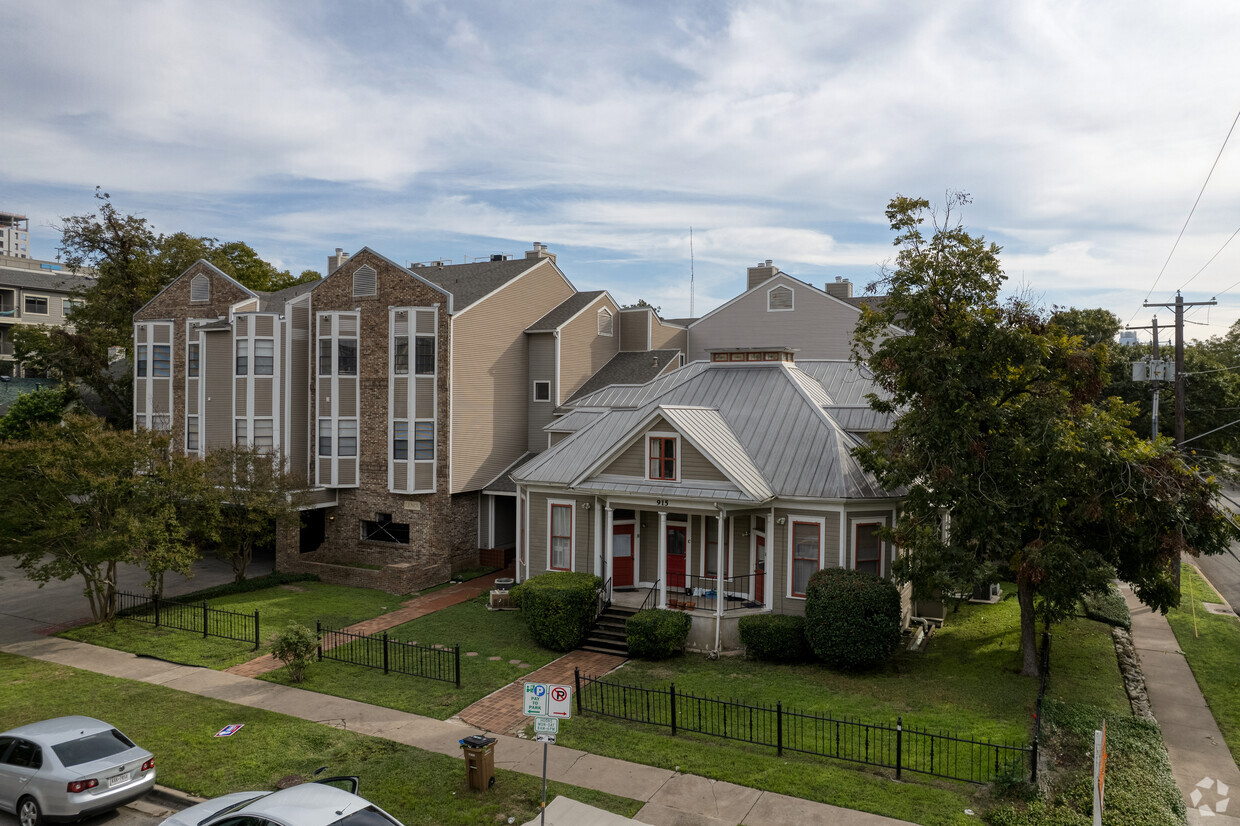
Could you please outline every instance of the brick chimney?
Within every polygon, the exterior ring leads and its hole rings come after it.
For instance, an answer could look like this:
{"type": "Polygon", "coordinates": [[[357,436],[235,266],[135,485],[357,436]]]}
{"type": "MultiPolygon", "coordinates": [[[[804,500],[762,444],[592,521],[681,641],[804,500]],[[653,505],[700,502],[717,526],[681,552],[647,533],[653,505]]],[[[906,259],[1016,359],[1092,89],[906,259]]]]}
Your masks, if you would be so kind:
{"type": "Polygon", "coordinates": [[[746,290],[750,289],[774,276],[779,272],[778,268],[774,266],[771,259],[768,259],[755,266],[747,268],[747,285],[746,290]]]}
{"type": "Polygon", "coordinates": [[[852,282],[848,279],[836,275],[834,283],[828,281],[824,287],[825,292],[838,298],[846,300],[851,298],[853,294],[852,289],[852,282]]]}
{"type": "Polygon", "coordinates": [[[538,242],[534,242],[532,250],[525,251],[525,259],[539,259],[546,258],[555,263],[556,259],[556,255],[548,251],[545,244],[538,242]]]}
{"type": "Polygon", "coordinates": [[[330,275],[334,270],[338,268],[350,258],[350,254],[344,252],[342,248],[336,248],[334,255],[329,255],[326,275],[330,275]]]}

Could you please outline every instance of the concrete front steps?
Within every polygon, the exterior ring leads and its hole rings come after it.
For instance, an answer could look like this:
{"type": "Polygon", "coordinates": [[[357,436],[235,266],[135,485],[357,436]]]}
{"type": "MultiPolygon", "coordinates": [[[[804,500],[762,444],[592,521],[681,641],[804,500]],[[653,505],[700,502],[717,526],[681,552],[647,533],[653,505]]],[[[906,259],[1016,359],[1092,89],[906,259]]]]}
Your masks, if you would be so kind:
{"type": "Polygon", "coordinates": [[[627,658],[629,654],[625,625],[628,619],[637,613],[637,609],[612,603],[599,616],[589,636],[579,650],[616,655],[627,658]]]}

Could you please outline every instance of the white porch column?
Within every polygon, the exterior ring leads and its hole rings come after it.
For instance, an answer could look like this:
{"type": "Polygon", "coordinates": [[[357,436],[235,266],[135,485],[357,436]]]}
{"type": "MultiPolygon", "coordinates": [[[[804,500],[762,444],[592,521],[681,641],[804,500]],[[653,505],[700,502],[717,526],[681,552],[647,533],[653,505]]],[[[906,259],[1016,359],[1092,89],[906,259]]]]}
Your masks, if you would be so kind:
{"type": "Polygon", "coordinates": [[[724,599],[723,583],[724,579],[724,528],[725,518],[724,511],[720,510],[717,519],[717,531],[716,564],[717,572],[716,599],[717,603],[716,610],[717,616],[721,617],[723,613],[724,599]]]}
{"type": "Polygon", "coordinates": [[[605,580],[605,574],[600,570],[603,563],[603,549],[601,544],[601,535],[603,518],[598,507],[598,501],[596,497],[592,504],[592,509],[593,517],[592,521],[593,531],[592,556],[593,558],[592,567],[594,575],[604,577],[605,580]]]}
{"type": "Polygon", "coordinates": [[[658,608],[667,609],[667,515],[666,511],[659,511],[658,560],[658,571],[659,585],[658,608]]]}
{"type": "Polygon", "coordinates": [[[606,597],[609,601],[612,599],[614,586],[614,516],[613,509],[608,502],[605,511],[604,543],[605,557],[605,568],[603,574],[605,581],[608,585],[606,597]]]}
{"type": "MultiPolygon", "coordinates": [[[[764,606],[769,610],[773,609],[773,587],[775,568],[779,561],[788,559],[788,555],[781,552],[775,541],[778,527],[775,520],[775,508],[771,507],[767,524],[766,561],[764,583],[765,587],[764,606]]],[[[790,569],[786,575],[791,576],[790,569]]]]}

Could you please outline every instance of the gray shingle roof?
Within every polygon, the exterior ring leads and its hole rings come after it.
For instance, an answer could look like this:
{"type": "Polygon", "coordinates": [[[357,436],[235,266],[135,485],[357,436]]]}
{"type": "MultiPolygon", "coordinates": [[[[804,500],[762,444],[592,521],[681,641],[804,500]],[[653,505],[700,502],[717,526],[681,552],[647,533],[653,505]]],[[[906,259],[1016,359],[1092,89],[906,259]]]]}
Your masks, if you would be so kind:
{"type": "Polygon", "coordinates": [[[623,352],[617,354],[584,383],[565,403],[571,405],[574,401],[611,385],[632,385],[643,384],[653,379],[665,370],[670,363],[679,357],[681,351],[673,349],[663,349],[647,351],[623,352]]]}
{"type": "Polygon", "coordinates": [[[543,332],[553,332],[606,292],[602,290],[594,291],[576,293],[549,312],[524,331],[528,333],[543,332]]]}
{"type": "MultiPolygon", "coordinates": [[[[835,500],[844,499],[889,498],[893,493],[883,490],[872,476],[863,470],[849,452],[858,442],[823,410],[819,399],[827,393],[809,393],[804,384],[809,379],[790,365],[727,366],[697,362],[698,369],[681,368],[674,383],[662,378],[647,385],[646,400],[640,407],[614,409],[515,470],[513,477],[522,483],[613,485],[620,482],[603,479],[585,480],[586,475],[634,442],[653,415],[660,414],[678,427],[701,451],[735,483],[741,500],[760,501],[763,482],[772,496],[835,500]],[[708,413],[681,414],[676,408],[707,408],[708,413]],[[650,387],[663,384],[664,392],[651,396],[650,387]]],[[[687,492],[681,485],[658,485],[664,493],[687,492]]],[[[652,483],[628,480],[629,484],[647,485],[652,483]]]]}
{"type": "Polygon", "coordinates": [[[31,269],[4,266],[3,256],[0,256],[0,285],[4,286],[69,293],[76,289],[85,289],[95,284],[97,279],[73,274],[66,271],[31,269]]]}
{"type": "Polygon", "coordinates": [[[510,476],[511,471],[520,466],[537,454],[530,452],[526,452],[514,462],[503,470],[500,474],[483,488],[483,492],[515,492],[516,487],[510,476]]]}
{"type": "Polygon", "coordinates": [[[281,311],[288,301],[311,290],[320,283],[322,279],[294,285],[278,291],[270,292],[256,291],[260,298],[260,309],[264,312],[281,311]]]}
{"type": "Polygon", "coordinates": [[[453,312],[459,312],[540,263],[544,259],[511,259],[503,261],[440,266],[414,266],[407,269],[453,294],[453,312]]]}

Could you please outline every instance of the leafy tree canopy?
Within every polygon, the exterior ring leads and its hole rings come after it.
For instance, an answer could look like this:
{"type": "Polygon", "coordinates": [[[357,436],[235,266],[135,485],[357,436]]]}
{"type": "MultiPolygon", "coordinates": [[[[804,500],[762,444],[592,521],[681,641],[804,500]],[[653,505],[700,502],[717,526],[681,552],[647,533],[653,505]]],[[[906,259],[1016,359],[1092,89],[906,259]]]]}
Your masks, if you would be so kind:
{"type": "Polygon", "coordinates": [[[74,398],[74,394],[70,387],[62,385],[53,387],[41,387],[32,392],[23,394],[11,403],[4,416],[0,418],[0,440],[27,439],[38,424],[55,424],[60,422],[65,411],[74,398]]]}
{"type": "Polygon", "coordinates": [[[1069,336],[1080,336],[1087,347],[1102,343],[1113,344],[1122,326],[1121,320],[1111,312],[1102,308],[1084,309],[1070,308],[1066,309],[1055,308],[1050,317],[1050,323],[1060,328],[1069,336]]]}
{"type": "Polygon", "coordinates": [[[888,535],[905,551],[894,570],[922,596],[966,590],[1003,568],[1017,581],[1022,627],[1023,674],[1037,675],[1035,615],[1051,623],[1072,614],[1081,595],[1102,590],[1112,575],[1130,583],[1144,603],[1163,610],[1177,603],[1178,591],[1169,569],[1182,553],[1219,553],[1237,533],[1213,508],[1218,484],[1187,466],[1166,440],[1150,443],[1130,430],[1135,408],[1101,394],[1109,379],[1107,344],[1070,334],[1023,298],[1001,300],[1002,273],[998,247],[968,233],[951,212],[969,202],[968,195],[952,195],[940,222],[925,199],[895,197],[886,209],[898,251],[893,267],[884,271],[885,302],[865,307],[854,340],[854,355],[885,392],[886,398],[870,397],[872,408],[898,414],[891,430],[857,451],[858,460],[889,489],[908,491],[904,509],[888,535]],[[909,334],[890,336],[889,325],[898,326],[909,334]]]}

